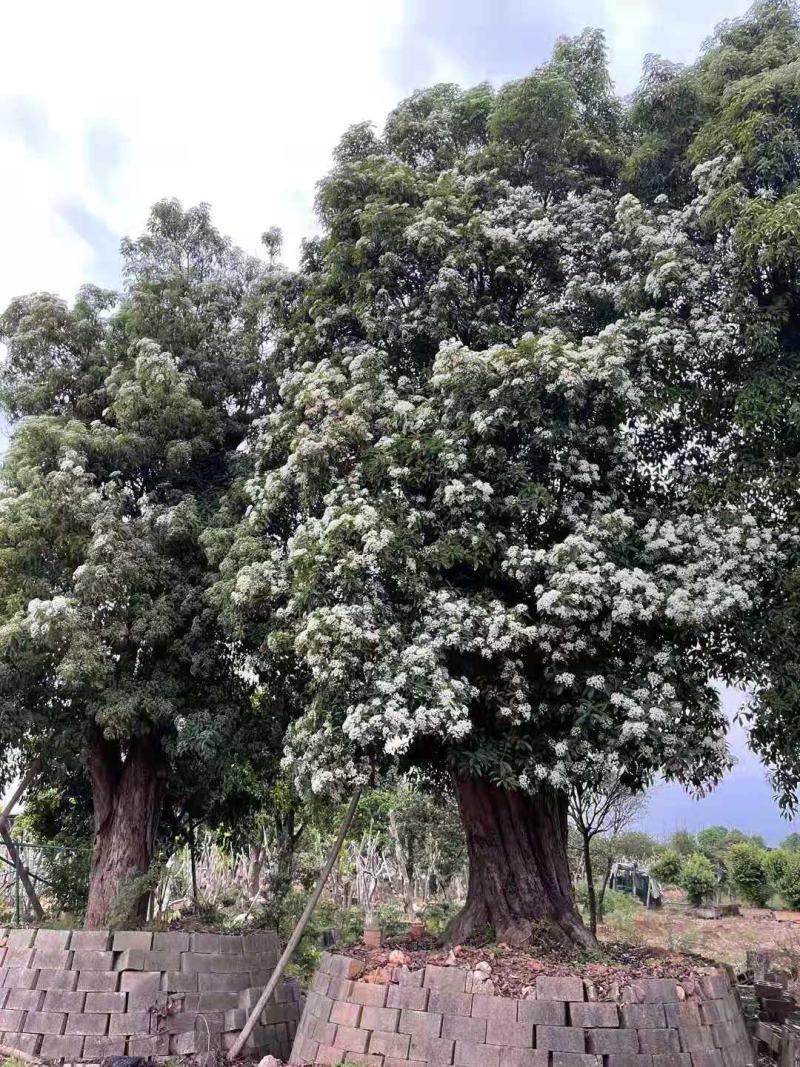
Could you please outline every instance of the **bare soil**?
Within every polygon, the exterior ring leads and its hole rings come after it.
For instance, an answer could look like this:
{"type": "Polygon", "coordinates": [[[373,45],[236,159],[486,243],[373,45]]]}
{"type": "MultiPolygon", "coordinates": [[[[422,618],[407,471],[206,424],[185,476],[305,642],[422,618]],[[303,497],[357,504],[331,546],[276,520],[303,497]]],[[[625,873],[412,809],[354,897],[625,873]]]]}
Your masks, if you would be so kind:
{"type": "Polygon", "coordinates": [[[778,920],[769,916],[757,916],[747,915],[717,919],[702,919],[668,906],[658,910],[648,910],[640,906],[630,915],[618,920],[612,915],[600,929],[600,939],[622,939],[656,948],[694,954],[731,965],[738,973],[744,970],[747,950],[782,950],[790,955],[796,955],[800,964],[800,922],[778,920]]]}
{"type": "Polygon", "coordinates": [[[591,982],[598,999],[616,998],[625,986],[641,978],[674,978],[682,982],[691,982],[716,969],[713,961],[688,953],[656,946],[615,942],[604,942],[596,953],[577,952],[571,954],[547,945],[513,947],[503,944],[466,944],[447,949],[434,942],[414,942],[400,938],[389,941],[378,950],[359,943],[342,950],[349,956],[365,963],[364,980],[385,985],[398,979],[397,969],[401,967],[417,970],[428,964],[457,967],[471,971],[474,976],[489,983],[485,991],[513,997],[526,997],[539,976],[577,976],[591,982]]]}

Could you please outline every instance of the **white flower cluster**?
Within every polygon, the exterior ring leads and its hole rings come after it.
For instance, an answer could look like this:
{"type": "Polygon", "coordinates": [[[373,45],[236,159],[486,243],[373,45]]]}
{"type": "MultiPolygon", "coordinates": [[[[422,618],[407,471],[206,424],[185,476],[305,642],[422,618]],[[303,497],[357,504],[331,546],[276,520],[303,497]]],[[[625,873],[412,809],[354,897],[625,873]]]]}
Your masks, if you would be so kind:
{"type": "Polygon", "coordinates": [[[605,192],[569,197],[545,214],[536,193],[500,184],[489,192],[471,178],[453,177],[464,220],[432,197],[407,214],[403,251],[382,266],[413,274],[432,258],[439,265],[412,300],[399,275],[397,288],[384,284],[362,321],[369,340],[330,345],[336,314],[314,320],[321,356],[285,373],[279,407],[264,420],[244,535],[261,553],[241,566],[231,594],[235,610],[269,615],[309,684],[309,709],[292,730],[286,759],[317,791],[367,777],[371,763],[425,759],[425,752],[517,742],[513,773],[530,789],[545,781],[560,788],[593,761],[612,759],[643,779],[658,770],[691,781],[714,777],[727,760],[720,712],[707,680],[715,665],[706,634],[720,634],[756,607],[762,580],[778,554],[775,535],[746,514],[689,510],[680,495],[651,491],[671,478],[670,460],[639,449],[643,430],[675,415],[657,390],[665,361],[678,357],[708,368],[740,343],[716,279],[725,264],[699,259],[685,236],[688,213],[649,213],[631,196],[615,205],[605,192]],[[417,366],[415,346],[432,335],[441,340],[432,364],[417,366]],[[501,317],[507,295],[514,319],[501,317]]]}

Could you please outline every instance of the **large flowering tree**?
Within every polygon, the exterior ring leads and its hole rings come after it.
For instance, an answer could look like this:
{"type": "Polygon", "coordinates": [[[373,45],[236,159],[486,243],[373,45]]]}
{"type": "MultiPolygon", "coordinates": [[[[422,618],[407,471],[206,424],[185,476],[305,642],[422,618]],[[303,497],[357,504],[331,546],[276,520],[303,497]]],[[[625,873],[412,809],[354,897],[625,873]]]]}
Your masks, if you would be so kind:
{"type": "Polygon", "coordinates": [[[142,904],[158,821],[166,806],[176,824],[246,806],[257,762],[261,778],[269,775],[282,732],[273,737],[272,707],[254,692],[253,679],[227,641],[205,593],[211,579],[200,536],[239,473],[238,445],[268,396],[266,287],[268,265],[244,256],[214,230],[205,207],[184,211],[173,201],[156,205],[144,237],[123,244],[126,290],[120,295],[85,287],[71,307],[47,293],[16,299],[0,319],[0,334],[8,347],[0,378],[3,404],[17,424],[2,470],[0,501],[0,746],[6,762],[39,758],[48,784],[87,777],[92,790],[95,836],[87,919],[90,926],[129,921],[142,904]]]}
{"type": "Polygon", "coordinates": [[[300,779],[317,792],[348,788],[392,764],[454,783],[471,857],[468,900],[450,935],[460,939],[491,923],[500,939],[522,942],[542,923],[570,942],[592,942],[573,907],[566,853],[567,784],[612,766],[635,788],[659,772],[699,788],[716,781],[727,765],[724,719],[709,678],[741,671],[737,628],[752,610],[775,551],[772,532],[741,507],[710,506],[694,484],[707,444],[681,427],[669,374],[676,362],[709,389],[722,362],[744,353],[742,324],[750,313],[734,262],[700,228],[716,170],[700,169],[695,201],[679,209],[660,201],[649,207],[619,189],[618,170],[627,136],[619,107],[610,92],[598,34],[560,43],[550,65],[498,93],[440,87],[414,96],[390,116],[382,139],[364,126],[348,131],[318,198],[325,236],[308,247],[294,301],[285,310],[276,344],[287,362],[278,404],[260,425],[249,513],[223,557],[216,595],[258,670],[306,695],[307,710],[290,728],[287,757],[300,779]]]}

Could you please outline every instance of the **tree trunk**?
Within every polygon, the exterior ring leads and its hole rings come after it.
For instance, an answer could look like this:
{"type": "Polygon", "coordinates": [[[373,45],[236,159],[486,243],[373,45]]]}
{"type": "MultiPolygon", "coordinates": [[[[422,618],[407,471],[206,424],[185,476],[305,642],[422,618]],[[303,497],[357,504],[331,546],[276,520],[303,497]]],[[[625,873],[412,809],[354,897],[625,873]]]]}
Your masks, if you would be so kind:
{"type": "Polygon", "coordinates": [[[538,933],[544,933],[563,943],[594,947],[597,942],[583,924],[575,908],[566,849],[567,831],[567,796],[545,788],[535,796],[498,787],[483,779],[463,777],[455,780],[457,800],[466,837],[469,860],[469,881],[465,907],[447,928],[446,939],[452,942],[460,942],[493,928],[495,940],[519,946],[538,933]]]}
{"type": "Polygon", "coordinates": [[[87,928],[102,928],[109,925],[112,913],[115,925],[135,924],[145,916],[148,893],[144,886],[135,884],[149,871],[155,833],[162,804],[165,778],[163,752],[157,739],[150,735],[132,740],[123,763],[119,744],[98,737],[89,745],[88,768],[93,796],[95,832],[86,920],[87,928]]]}
{"type": "Polygon", "coordinates": [[[583,854],[590,922],[590,931],[595,936],[597,932],[598,909],[594,883],[594,875],[591,857],[591,839],[589,835],[582,833],[583,854]]]}
{"type": "Polygon", "coordinates": [[[597,905],[598,919],[602,922],[604,915],[604,906],[605,896],[614,862],[610,857],[607,862],[606,869],[597,900],[597,905]]]}

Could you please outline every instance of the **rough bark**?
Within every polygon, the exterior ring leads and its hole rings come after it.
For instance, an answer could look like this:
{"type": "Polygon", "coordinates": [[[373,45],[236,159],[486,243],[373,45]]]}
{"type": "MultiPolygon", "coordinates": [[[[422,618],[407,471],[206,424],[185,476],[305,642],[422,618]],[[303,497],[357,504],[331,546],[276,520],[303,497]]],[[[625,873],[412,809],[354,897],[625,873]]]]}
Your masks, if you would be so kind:
{"type": "Polygon", "coordinates": [[[567,797],[547,788],[534,796],[498,787],[483,779],[459,777],[455,783],[459,809],[466,836],[469,859],[469,882],[465,907],[445,931],[447,940],[454,943],[485,934],[488,927],[493,928],[496,940],[515,945],[525,944],[535,936],[548,936],[562,943],[591,947],[597,944],[582,922],[575,908],[566,849],[567,831],[567,797]]]}
{"type": "Polygon", "coordinates": [[[589,928],[592,934],[597,935],[598,907],[594,883],[594,874],[591,856],[591,837],[583,832],[582,839],[583,853],[590,921],[589,928]]]}
{"type": "Polygon", "coordinates": [[[116,923],[135,922],[144,917],[147,900],[146,890],[136,891],[136,882],[148,872],[152,857],[153,842],[162,805],[165,779],[163,754],[158,740],[151,735],[132,740],[123,761],[119,744],[98,737],[89,745],[88,769],[93,795],[95,832],[86,920],[87,929],[108,927],[112,909],[116,923]]]}

